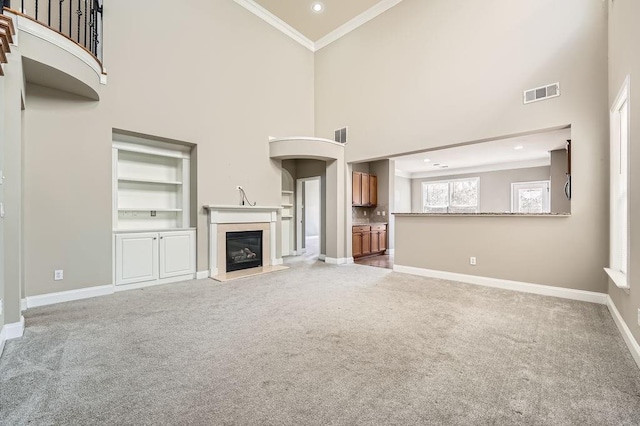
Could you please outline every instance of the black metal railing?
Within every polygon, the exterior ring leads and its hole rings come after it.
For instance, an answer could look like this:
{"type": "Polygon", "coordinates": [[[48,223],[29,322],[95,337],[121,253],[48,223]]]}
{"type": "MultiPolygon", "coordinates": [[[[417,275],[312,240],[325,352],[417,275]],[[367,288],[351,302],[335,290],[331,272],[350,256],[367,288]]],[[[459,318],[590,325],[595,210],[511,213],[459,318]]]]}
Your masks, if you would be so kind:
{"type": "Polygon", "coordinates": [[[98,59],[102,60],[102,19],[103,11],[102,0],[2,0],[5,7],[17,9],[22,13],[44,24],[68,37],[88,50],[98,59]]]}

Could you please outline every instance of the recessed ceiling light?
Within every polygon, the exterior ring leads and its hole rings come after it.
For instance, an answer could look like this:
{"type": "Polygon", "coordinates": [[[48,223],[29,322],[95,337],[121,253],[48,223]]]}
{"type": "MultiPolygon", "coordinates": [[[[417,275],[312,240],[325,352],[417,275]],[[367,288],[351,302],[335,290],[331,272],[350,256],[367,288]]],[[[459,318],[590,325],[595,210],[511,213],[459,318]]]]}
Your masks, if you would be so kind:
{"type": "Polygon", "coordinates": [[[323,3],[319,2],[314,2],[311,7],[313,12],[317,13],[321,13],[324,9],[324,7],[323,3]]]}
{"type": "Polygon", "coordinates": [[[521,145],[517,145],[519,146],[516,146],[515,145],[514,150],[522,150],[524,147],[521,145]]]}
{"type": "Polygon", "coordinates": [[[428,158],[424,159],[424,162],[428,162],[432,161],[428,158]]]}

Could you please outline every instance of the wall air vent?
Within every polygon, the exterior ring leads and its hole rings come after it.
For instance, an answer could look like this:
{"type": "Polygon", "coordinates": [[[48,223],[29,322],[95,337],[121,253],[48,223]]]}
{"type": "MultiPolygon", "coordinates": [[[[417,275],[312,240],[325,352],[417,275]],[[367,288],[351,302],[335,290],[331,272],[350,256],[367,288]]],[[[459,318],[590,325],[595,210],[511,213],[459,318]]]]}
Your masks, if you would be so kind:
{"type": "Polygon", "coordinates": [[[560,90],[559,83],[555,83],[550,85],[540,87],[524,91],[524,104],[535,102],[551,98],[560,96],[560,90]]]}
{"type": "Polygon", "coordinates": [[[347,127],[343,127],[345,128],[338,129],[334,131],[334,140],[337,142],[342,143],[346,143],[347,141],[347,127]]]}

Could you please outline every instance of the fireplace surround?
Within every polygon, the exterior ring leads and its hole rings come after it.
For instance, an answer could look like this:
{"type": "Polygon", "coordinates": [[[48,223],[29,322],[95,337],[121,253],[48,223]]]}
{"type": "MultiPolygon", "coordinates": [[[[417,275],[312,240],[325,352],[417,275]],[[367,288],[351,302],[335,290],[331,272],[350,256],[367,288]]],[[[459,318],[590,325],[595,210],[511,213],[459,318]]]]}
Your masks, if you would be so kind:
{"type": "Polygon", "coordinates": [[[230,206],[207,205],[203,207],[209,211],[209,276],[215,278],[232,271],[227,270],[226,244],[228,232],[262,231],[262,267],[282,265],[282,259],[276,256],[276,244],[277,240],[276,226],[278,214],[282,207],[262,206],[230,206]]]}

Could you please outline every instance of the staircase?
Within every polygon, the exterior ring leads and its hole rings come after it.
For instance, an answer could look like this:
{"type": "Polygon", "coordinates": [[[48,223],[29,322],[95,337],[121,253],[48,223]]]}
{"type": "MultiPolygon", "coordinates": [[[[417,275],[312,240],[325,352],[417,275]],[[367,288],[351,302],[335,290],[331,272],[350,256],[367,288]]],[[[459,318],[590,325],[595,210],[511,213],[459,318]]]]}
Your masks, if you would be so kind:
{"type": "Polygon", "coordinates": [[[0,76],[4,75],[2,64],[8,63],[7,54],[11,52],[10,44],[13,43],[13,37],[15,34],[15,28],[12,19],[4,14],[0,13],[0,76]]]}

